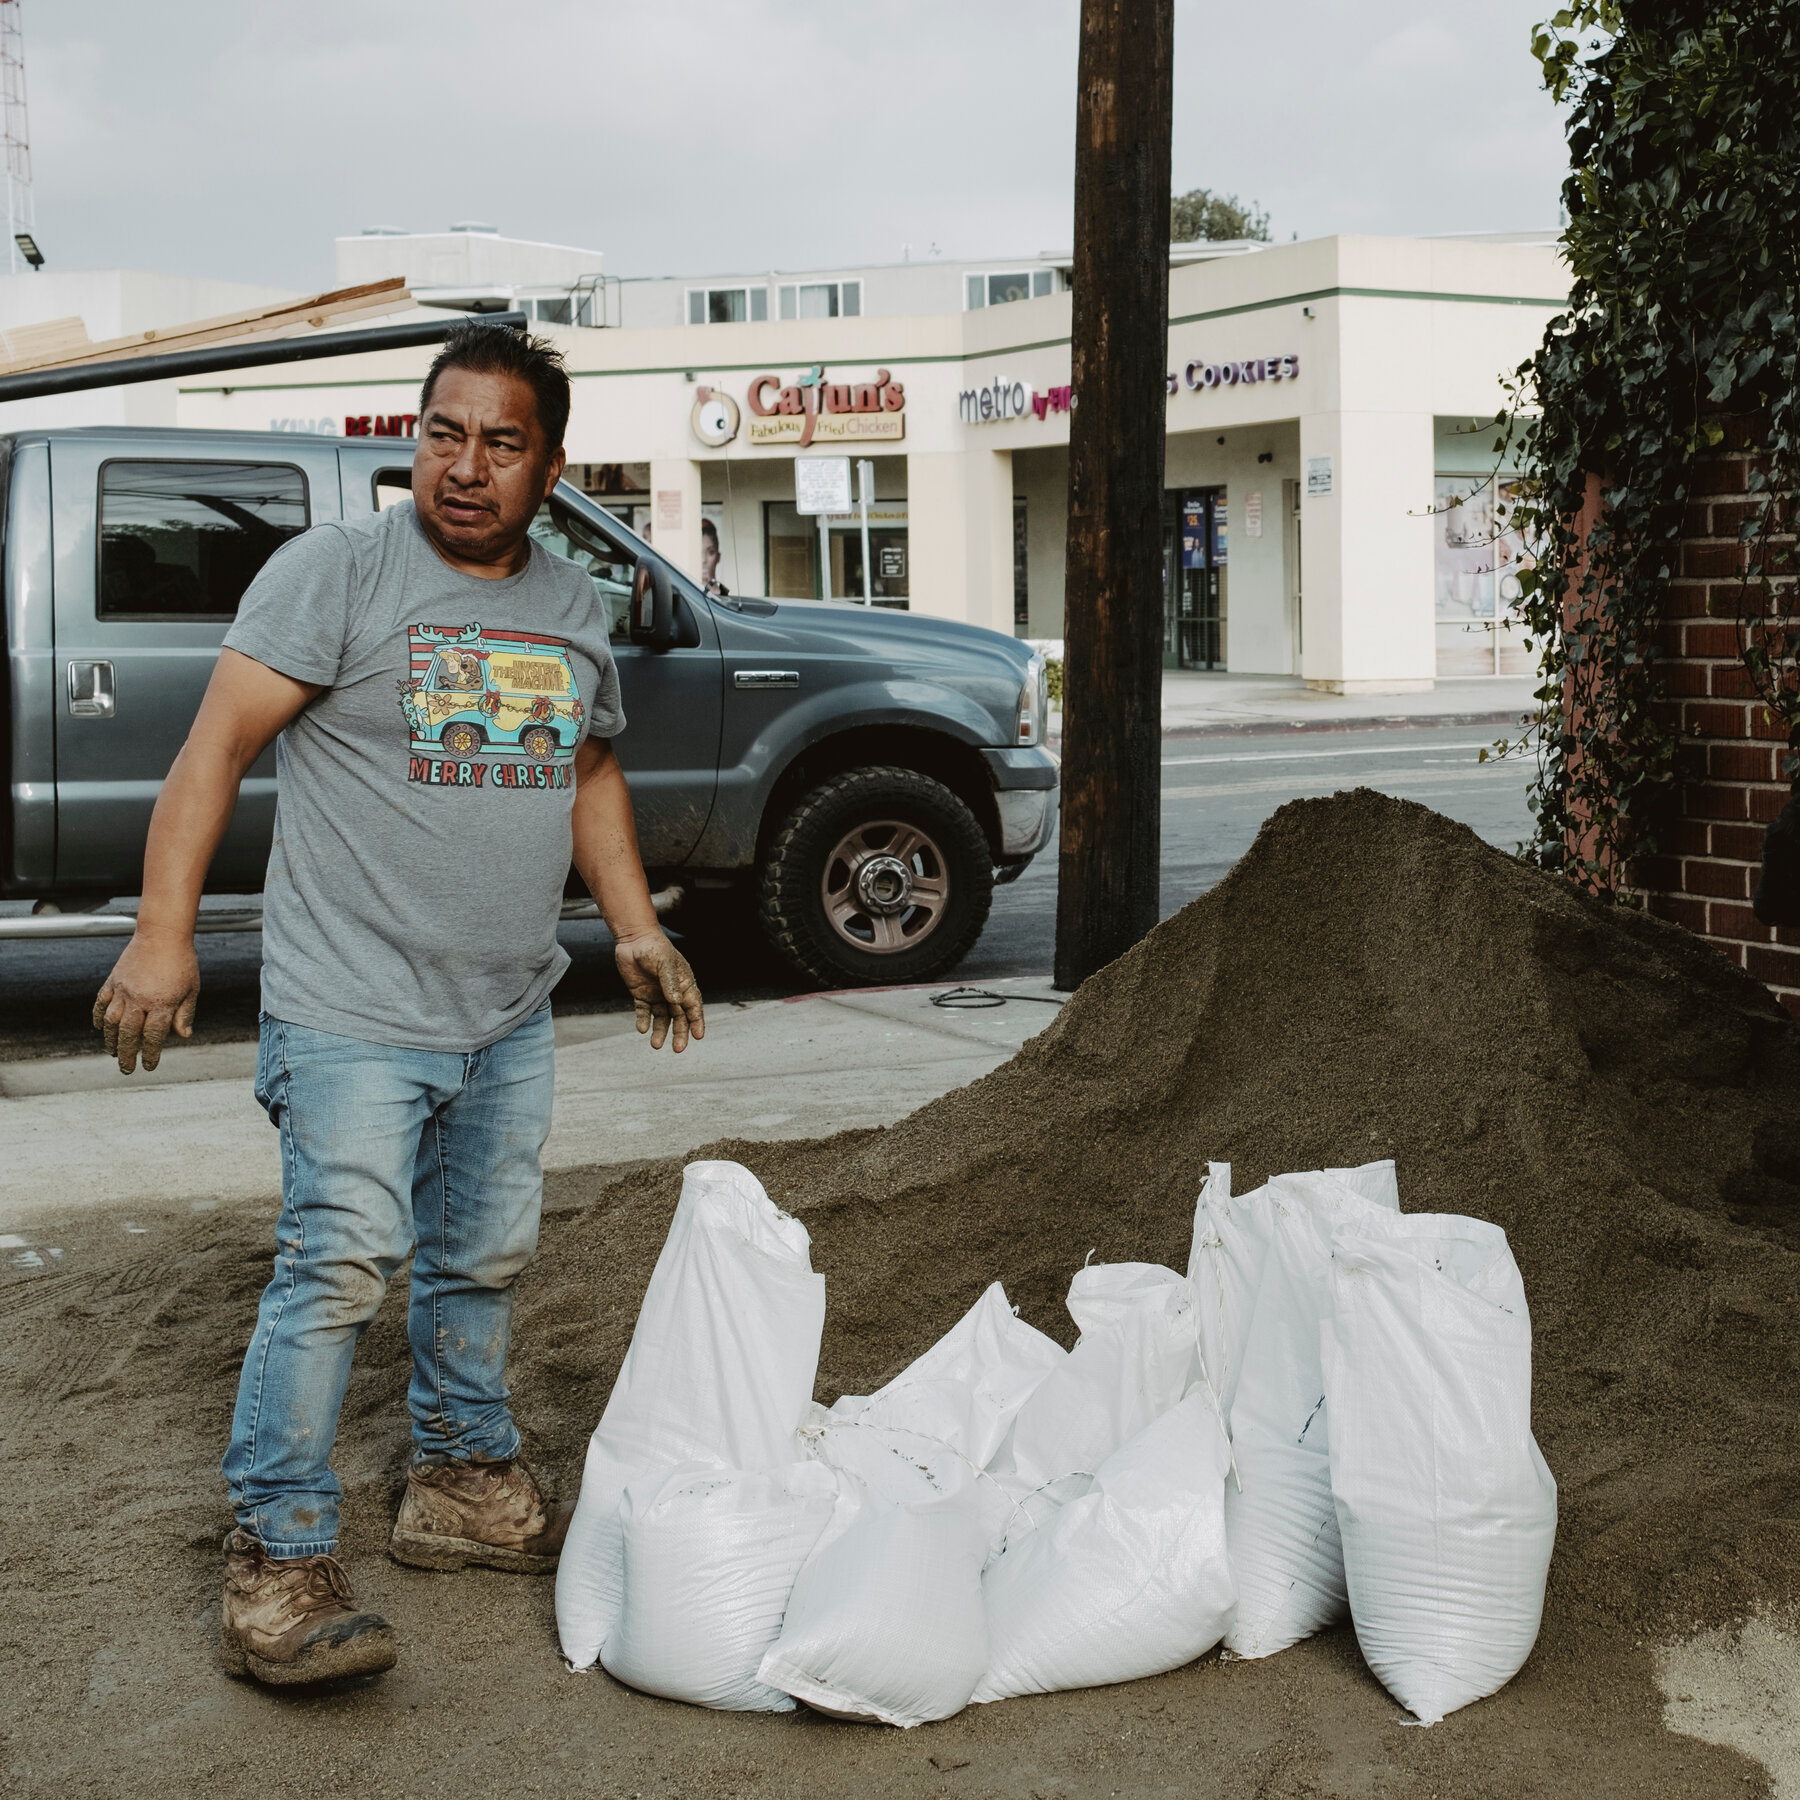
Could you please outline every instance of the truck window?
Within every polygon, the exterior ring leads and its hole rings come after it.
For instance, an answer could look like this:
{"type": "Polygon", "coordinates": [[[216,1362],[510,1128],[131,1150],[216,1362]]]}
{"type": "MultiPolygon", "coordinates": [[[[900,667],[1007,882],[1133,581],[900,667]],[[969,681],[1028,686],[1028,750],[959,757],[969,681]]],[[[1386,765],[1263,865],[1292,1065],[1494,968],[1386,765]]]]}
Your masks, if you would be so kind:
{"type": "Polygon", "coordinates": [[[553,553],[576,563],[590,575],[598,595],[609,611],[611,639],[618,642],[628,641],[630,596],[637,559],[614,546],[596,529],[554,498],[540,508],[531,528],[531,535],[553,553]]]}
{"type": "MultiPolygon", "coordinates": [[[[609,637],[618,642],[628,642],[630,594],[636,558],[612,546],[601,533],[554,498],[540,508],[529,531],[553,553],[576,563],[590,575],[598,594],[609,610],[609,637]]],[[[373,477],[373,494],[377,512],[411,497],[410,470],[381,470],[373,477]]]]}
{"type": "Polygon", "coordinates": [[[135,460],[106,462],[100,472],[100,533],[97,611],[101,618],[218,619],[233,617],[250,581],[282,544],[309,526],[306,480],[298,467],[271,464],[135,460]]]}

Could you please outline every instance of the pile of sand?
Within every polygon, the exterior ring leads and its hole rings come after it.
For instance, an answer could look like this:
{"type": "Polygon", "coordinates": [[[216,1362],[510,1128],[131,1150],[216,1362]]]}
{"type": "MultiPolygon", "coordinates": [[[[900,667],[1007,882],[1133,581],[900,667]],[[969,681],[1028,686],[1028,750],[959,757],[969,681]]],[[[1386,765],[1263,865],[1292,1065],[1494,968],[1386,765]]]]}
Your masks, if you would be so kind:
{"type": "MultiPolygon", "coordinates": [[[[1278,1171],[1396,1157],[1404,1209],[1469,1213],[1508,1232],[1534,1312],[1534,1427],[1562,1491],[1548,1630],[1571,1603],[1653,1632],[1723,1619],[1759,1600],[1800,1597],[1800,1436],[1792,1427],[1800,1280],[1800,1034],[1765,990],[1678,928],[1586,899],[1419,806],[1362,791],[1282,807],[1232,874],[1097,977],[1011,1063],[890,1128],[808,1143],[723,1145],[808,1225],[829,1301],[818,1398],[872,1390],[935,1340],[995,1277],[1031,1322],[1069,1342],[1063,1294],[1085,1255],[1185,1265],[1196,1193],[1207,1159],[1230,1160],[1239,1191],[1278,1171]]],[[[680,1187],[673,1161],[593,1191],[593,1203],[561,1233],[528,1280],[515,1332],[514,1386],[547,1458],[572,1469],[609,1390],[680,1187]]]]}

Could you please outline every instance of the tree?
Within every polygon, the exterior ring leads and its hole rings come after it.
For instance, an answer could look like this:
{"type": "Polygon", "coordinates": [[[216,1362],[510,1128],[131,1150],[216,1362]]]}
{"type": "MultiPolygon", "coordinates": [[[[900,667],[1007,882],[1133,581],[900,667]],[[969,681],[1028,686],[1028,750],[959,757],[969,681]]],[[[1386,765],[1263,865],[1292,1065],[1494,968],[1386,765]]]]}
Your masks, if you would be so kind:
{"type": "Polygon", "coordinates": [[[1218,241],[1245,239],[1261,242],[1270,242],[1269,217],[1255,202],[1243,203],[1235,196],[1217,195],[1205,188],[1197,188],[1172,199],[1170,207],[1170,242],[1218,241]]]}
{"type": "Polygon", "coordinates": [[[1068,531],[1065,585],[1065,711],[1055,980],[1068,989],[1139,941],[1159,915],[1163,497],[1174,0],[1083,0],[1078,76],[1068,531]]]}

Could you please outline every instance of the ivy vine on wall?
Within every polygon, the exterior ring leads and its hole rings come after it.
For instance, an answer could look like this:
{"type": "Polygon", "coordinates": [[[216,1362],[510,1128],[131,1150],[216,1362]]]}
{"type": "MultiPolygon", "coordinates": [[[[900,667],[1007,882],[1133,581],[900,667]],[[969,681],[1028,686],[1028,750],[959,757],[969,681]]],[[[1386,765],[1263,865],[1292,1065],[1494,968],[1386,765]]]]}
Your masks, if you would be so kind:
{"type": "Polygon", "coordinates": [[[1616,895],[1630,855],[1654,852],[1676,776],[1678,732],[1654,705],[1663,599],[1675,572],[1696,457],[1724,441],[1726,415],[1754,415],[1762,445],[1752,480],[1756,503],[1742,528],[1749,564],[1735,607],[1745,659],[1764,701],[1788,721],[1800,749],[1791,545],[1792,496],[1800,486],[1800,390],[1797,386],[1796,314],[1800,296],[1800,6],[1789,0],[1586,0],[1539,28],[1532,45],[1552,95],[1567,106],[1571,172],[1563,187],[1572,300],[1519,373],[1509,425],[1520,434],[1533,500],[1538,566],[1522,575],[1526,634],[1541,651],[1534,852],[1541,864],[1616,895]]]}

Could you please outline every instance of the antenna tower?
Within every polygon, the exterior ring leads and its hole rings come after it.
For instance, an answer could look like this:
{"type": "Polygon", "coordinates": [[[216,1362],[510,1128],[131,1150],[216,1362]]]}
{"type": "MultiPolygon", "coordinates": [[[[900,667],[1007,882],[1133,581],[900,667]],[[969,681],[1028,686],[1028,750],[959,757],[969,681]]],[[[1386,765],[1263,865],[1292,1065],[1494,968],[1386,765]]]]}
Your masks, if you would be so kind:
{"type": "Polygon", "coordinates": [[[14,235],[35,230],[21,12],[23,0],[0,0],[0,148],[4,149],[7,222],[7,251],[9,271],[16,273],[28,268],[14,235]]]}

